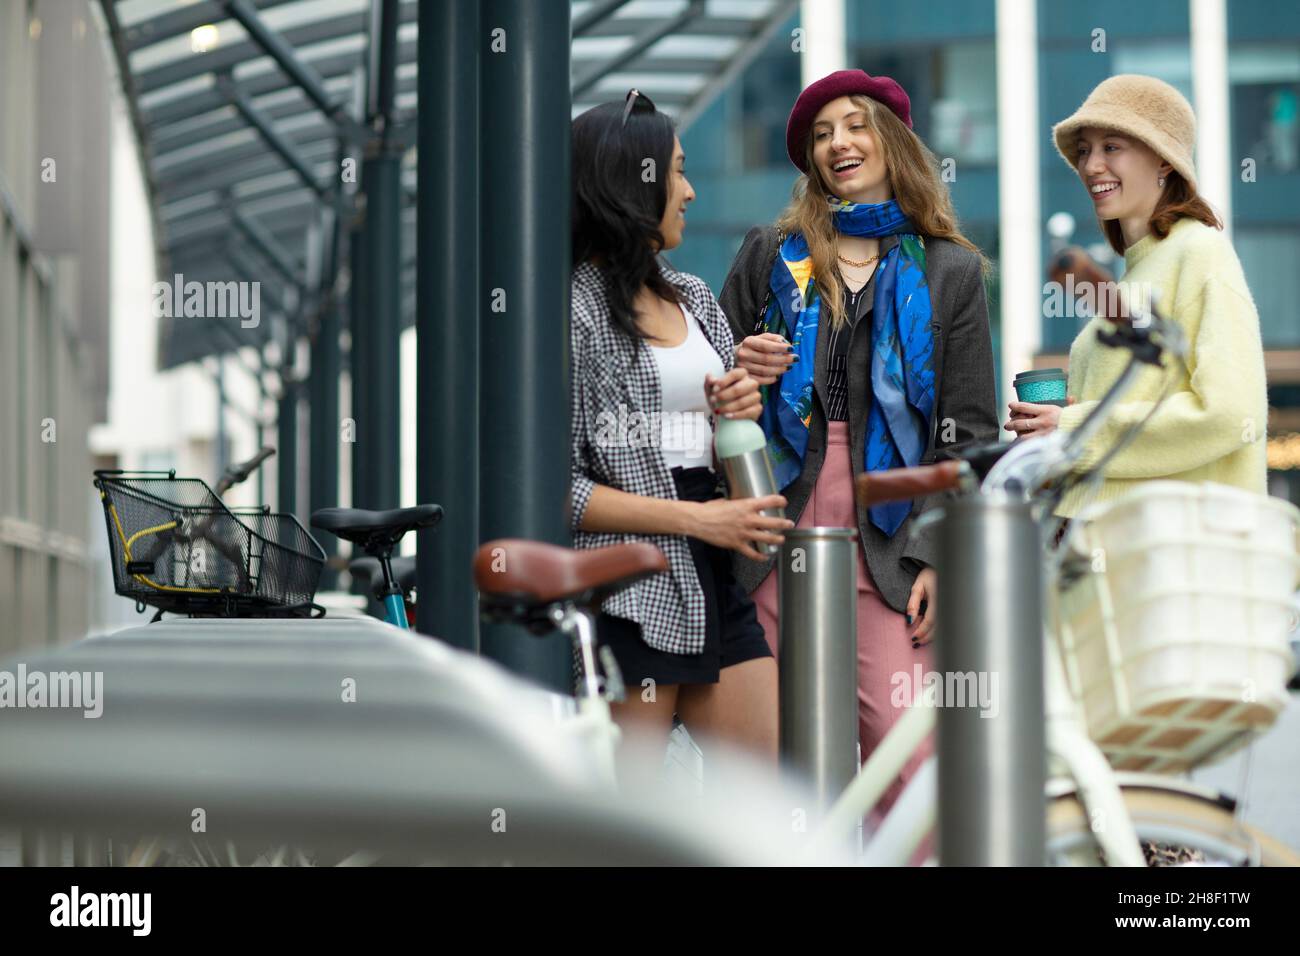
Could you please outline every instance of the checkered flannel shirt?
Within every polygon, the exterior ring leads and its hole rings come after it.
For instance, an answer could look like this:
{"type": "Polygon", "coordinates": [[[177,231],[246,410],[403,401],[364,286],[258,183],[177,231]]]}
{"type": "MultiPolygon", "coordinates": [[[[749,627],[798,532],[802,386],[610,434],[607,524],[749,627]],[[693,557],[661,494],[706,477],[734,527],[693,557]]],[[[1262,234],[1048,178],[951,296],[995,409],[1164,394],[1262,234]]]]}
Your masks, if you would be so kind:
{"type": "MultiPolygon", "coordinates": [[[[658,422],[662,407],[662,389],[656,363],[644,341],[633,342],[611,322],[603,279],[597,267],[587,262],[574,268],[571,285],[571,527],[576,548],[597,548],[627,542],[648,541],[660,548],[669,561],[670,573],[654,575],[611,596],[603,605],[605,612],[639,623],[644,641],[652,647],[670,653],[699,654],[705,643],[705,600],[685,536],[586,532],[578,529],[595,485],[602,484],[636,495],[676,499],[676,486],[659,446],[659,428],[641,427],[647,439],[628,441],[621,424],[639,412],[650,422],[658,422]]],[[[734,339],[727,319],[707,285],[700,278],[661,267],[665,279],[681,292],[685,303],[728,371],[734,366],[734,339]]]]}

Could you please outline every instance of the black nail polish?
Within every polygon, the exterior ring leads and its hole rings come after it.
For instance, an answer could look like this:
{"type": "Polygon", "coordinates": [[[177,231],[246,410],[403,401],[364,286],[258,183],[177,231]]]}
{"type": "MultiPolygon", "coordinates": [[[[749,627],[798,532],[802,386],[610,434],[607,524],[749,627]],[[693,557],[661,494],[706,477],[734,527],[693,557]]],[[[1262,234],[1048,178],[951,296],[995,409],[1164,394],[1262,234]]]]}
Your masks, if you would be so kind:
{"type": "Polygon", "coordinates": [[[906,620],[909,626],[913,623],[913,618],[911,614],[906,614],[906,620]]]}

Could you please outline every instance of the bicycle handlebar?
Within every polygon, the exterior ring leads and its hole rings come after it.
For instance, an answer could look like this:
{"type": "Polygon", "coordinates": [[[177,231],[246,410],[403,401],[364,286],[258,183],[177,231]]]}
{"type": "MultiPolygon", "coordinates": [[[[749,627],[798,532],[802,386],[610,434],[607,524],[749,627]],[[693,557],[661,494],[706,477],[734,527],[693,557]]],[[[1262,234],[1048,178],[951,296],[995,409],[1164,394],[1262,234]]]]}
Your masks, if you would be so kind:
{"type": "Polygon", "coordinates": [[[929,465],[864,473],[855,480],[858,503],[864,507],[896,501],[910,500],[916,497],[965,488],[973,483],[973,472],[971,466],[964,460],[948,460],[929,465]]]}

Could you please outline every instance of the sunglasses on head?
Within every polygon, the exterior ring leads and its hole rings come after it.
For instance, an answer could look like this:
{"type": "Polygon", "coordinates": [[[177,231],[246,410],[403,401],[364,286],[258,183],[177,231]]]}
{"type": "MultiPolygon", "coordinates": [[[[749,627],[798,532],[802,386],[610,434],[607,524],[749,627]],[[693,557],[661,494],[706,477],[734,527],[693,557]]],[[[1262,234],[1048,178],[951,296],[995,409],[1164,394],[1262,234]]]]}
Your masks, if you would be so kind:
{"type": "Polygon", "coordinates": [[[625,108],[623,112],[621,127],[625,128],[629,117],[633,111],[635,105],[638,99],[644,103],[646,112],[655,112],[655,106],[648,96],[642,93],[638,89],[634,88],[628,91],[626,99],[625,108]]]}

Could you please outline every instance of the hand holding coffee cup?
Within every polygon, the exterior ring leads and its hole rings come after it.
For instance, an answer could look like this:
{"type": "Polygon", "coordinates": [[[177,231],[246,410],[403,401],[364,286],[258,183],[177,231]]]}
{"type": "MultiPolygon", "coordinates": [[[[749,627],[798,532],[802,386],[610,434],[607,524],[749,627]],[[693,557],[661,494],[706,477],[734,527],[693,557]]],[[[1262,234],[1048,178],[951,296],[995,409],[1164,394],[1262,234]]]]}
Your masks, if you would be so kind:
{"type": "Polygon", "coordinates": [[[1023,371],[1017,374],[1012,383],[1020,402],[1038,404],[1053,404],[1063,408],[1067,403],[1067,374],[1061,367],[1023,371]]]}
{"type": "Polygon", "coordinates": [[[1010,417],[1003,429],[1016,433],[1017,439],[1024,437],[1041,437],[1055,430],[1059,421],[1060,410],[1073,402],[1067,395],[1068,376],[1062,368],[1027,370],[1016,375],[1013,384],[1019,400],[1009,403],[1010,417]]]}

